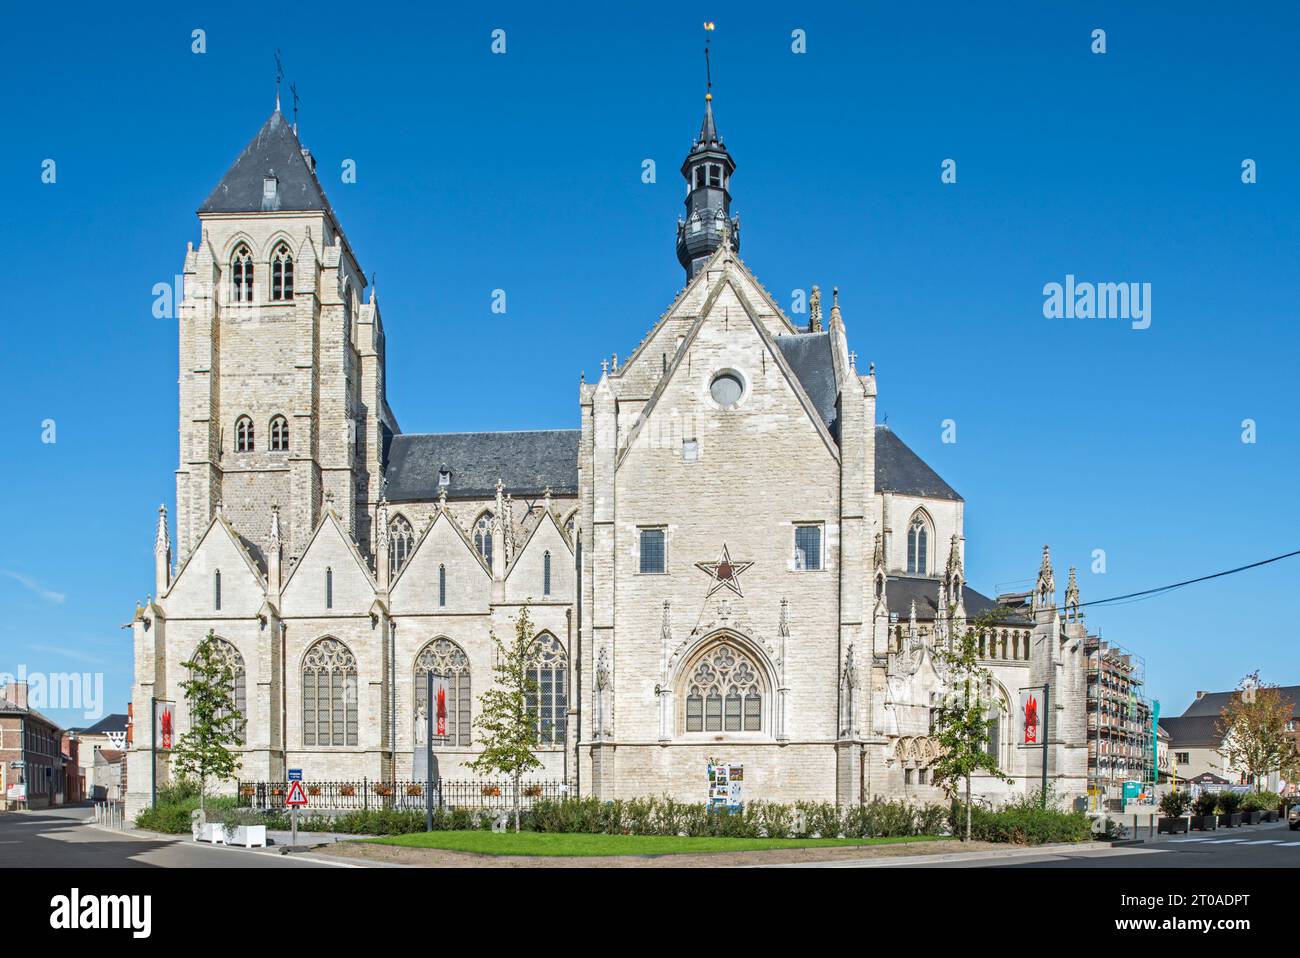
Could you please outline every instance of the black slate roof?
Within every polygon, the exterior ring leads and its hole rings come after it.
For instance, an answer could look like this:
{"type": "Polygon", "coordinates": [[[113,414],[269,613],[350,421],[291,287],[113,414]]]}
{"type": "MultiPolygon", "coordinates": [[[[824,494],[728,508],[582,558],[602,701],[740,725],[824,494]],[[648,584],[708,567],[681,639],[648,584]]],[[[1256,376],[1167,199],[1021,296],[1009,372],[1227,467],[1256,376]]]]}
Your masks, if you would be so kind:
{"type": "MultiPolygon", "coordinates": [[[[938,612],[939,579],[929,577],[893,576],[888,578],[886,592],[890,612],[897,614],[900,622],[906,622],[910,615],[911,602],[915,599],[918,621],[933,620],[938,612]]],[[[985,612],[998,607],[998,602],[967,586],[963,586],[963,605],[968,619],[973,619],[985,612]]],[[[1008,625],[1032,624],[1032,619],[1009,610],[1003,621],[1008,625]]]]}
{"type": "Polygon", "coordinates": [[[835,379],[829,332],[778,336],[775,341],[833,437],[839,442],[839,393],[835,379]]]}
{"type": "Polygon", "coordinates": [[[1217,714],[1211,715],[1161,717],[1158,721],[1159,727],[1165,730],[1170,739],[1170,747],[1206,747],[1217,748],[1222,744],[1223,738],[1218,729],[1219,718],[1217,714]]]}
{"type": "Polygon", "coordinates": [[[539,496],[549,486],[555,495],[576,495],[578,488],[578,450],[580,430],[544,430],[530,431],[429,434],[401,434],[391,437],[385,472],[385,495],[392,502],[437,499],[439,471],[445,467],[451,471],[448,497],[493,497],[498,479],[504,484],[504,491],[513,495],[539,496]]]}
{"type": "Polygon", "coordinates": [[[265,211],[331,211],[321,187],[303,155],[301,144],[288,121],[277,109],[228,170],[219,184],[200,207],[198,213],[243,213],[265,211]],[[264,178],[269,175],[277,177],[277,189],[274,198],[264,198],[264,178]]]}
{"type": "Polygon", "coordinates": [[[128,716],[123,713],[113,713],[106,716],[91,727],[79,730],[80,734],[85,735],[117,733],[126,733],[128,725],[128,716]]]}
{"type": "MultiPolygon", "coordinates": [[[[1213,716],[1216,720],[1232,698],[1239,694],[1236,690],[1224,692],[1211,692],[1205,694],[1195,701],[1182,713],[1182,717],[1213,716]]],[[[1300,717],[1300,686],[1285,686],[1278,689],[1283,701],[1293,702],[1293,714],[1300,717]]]]}
{"type": "Polygon", "coordinates": [[[877,425],[876,430],[876,490],[893,492],[930,498],[962,501],[962,497],[885,425],[877,425]]]}

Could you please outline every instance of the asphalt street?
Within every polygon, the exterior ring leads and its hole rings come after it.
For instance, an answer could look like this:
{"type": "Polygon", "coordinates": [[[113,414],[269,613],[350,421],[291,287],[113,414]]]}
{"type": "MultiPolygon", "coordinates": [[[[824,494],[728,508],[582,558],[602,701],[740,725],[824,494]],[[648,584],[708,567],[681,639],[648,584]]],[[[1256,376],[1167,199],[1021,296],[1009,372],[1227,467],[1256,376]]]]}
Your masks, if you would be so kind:
{"type": "Polygon", "coordinates": [[[216,847],[191,841],[168,841],[149,836],[109,830],[86,823],[93,821],[93,810],[88,807],[73,807],[34,812],[0,812],[0,869],[27,867],[86,868],[174,868],[178,867],[229,868],[310,868],[339,867],[343,864],[299,854],[284,856],[274,851],[216,847]]]}
{"type": "Polygon", "coordinates": [[[1210,870],[1224,868],[1300,868],[1300,831],[1291,831],[1285,822],[1279,822],[1173,836],[1161,836],[1133,846],[1119,846],[1104,854],[1060,854],[1037,859],[1022,859],[1012,862],[997,862],[992,867],[1185,868],[1210,870]]]}

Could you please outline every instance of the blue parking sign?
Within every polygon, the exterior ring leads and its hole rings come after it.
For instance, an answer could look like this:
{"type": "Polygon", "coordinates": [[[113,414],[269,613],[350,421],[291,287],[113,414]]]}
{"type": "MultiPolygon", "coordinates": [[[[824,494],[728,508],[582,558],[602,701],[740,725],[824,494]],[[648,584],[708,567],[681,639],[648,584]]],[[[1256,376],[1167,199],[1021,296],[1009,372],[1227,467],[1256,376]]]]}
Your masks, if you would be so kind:
{"type": "Polygon", "coordinates": [[[288,781],[302,781],[302,771],[299,767],[298,769],[288,769],[288,781]]]}

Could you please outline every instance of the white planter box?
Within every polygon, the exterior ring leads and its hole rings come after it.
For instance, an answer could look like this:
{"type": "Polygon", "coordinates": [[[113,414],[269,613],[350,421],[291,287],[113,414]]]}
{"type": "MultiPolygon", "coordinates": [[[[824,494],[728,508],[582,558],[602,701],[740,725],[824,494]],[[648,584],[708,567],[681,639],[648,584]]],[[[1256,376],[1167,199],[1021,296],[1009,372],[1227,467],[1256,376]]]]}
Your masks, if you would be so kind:
{"type": "Polygon", "coordinates": [[[224,827],[220,824],[207,823],[194,826],[194,837],[196,841],[205,841],[215,844],[224,842],[224,827]]]}
{"type": "MultiPolygon", "coordinates": [[[[266,827],[262,825],[252,825],[248,826],[239,826],[233,829],[230,844],[241,845],[247,848],[256,847],[266,847],[267,843],[266,836],[266,827]]],[[[223,831],[222,839],[226,838],[223,831]]]]}
{"type": "Polygon", "coordinates": [[[229,842],[224,826],[220,823],[208,823],[195,830],[195,840],[217,844],[242,845],[247,848],[267,846],[266,827],[262,825],[238,826],[231,830],[229,842]]]}

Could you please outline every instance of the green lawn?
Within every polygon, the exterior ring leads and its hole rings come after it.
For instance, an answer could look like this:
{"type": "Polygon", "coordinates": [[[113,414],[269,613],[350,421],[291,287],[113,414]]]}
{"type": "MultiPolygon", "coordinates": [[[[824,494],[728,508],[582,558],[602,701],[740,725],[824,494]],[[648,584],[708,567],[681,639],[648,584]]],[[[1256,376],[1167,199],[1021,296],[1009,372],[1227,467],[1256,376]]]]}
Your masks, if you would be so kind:
{"type": "Polygon", "coordinates": [[[846,839],[803,839],[648,836],[520,832],[452,831],[433,831],[370,839],[373,843],[416,848],[432,848],[491,855],[555,856],[656,855],[688,853],[754,851],[777,849],[878,845],[937,840],[938,836],[846,839]]]}

